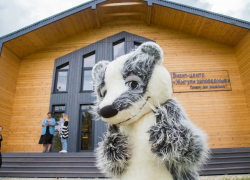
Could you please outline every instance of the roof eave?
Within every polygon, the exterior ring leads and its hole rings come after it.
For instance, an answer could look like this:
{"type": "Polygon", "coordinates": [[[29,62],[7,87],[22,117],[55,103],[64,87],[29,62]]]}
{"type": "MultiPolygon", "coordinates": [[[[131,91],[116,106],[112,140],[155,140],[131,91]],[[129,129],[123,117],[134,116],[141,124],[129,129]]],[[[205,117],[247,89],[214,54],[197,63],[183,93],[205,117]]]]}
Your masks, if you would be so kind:
{"type": "MultiPolygon", "coordinates": [[[[108,0],[93,0],[67,10],[47,18],[30,25],[9,34],[0,37],[0,57],[1,55],[2,47],[4,43],[20,36],[25,34],[42,27],[59,20],[71,15],[88,8],[96,9],[96,5],[106,1],[108,0]]],[[[141,0],[147,2],[150,7],[151,5],[155,4],[163,6],[193,14],[212,19],[229,24],[237,26],[248,29],[250,29],[250,22],[231,17],[208,11],[181,4],[174,2],[162,0],[141,0]]]]}

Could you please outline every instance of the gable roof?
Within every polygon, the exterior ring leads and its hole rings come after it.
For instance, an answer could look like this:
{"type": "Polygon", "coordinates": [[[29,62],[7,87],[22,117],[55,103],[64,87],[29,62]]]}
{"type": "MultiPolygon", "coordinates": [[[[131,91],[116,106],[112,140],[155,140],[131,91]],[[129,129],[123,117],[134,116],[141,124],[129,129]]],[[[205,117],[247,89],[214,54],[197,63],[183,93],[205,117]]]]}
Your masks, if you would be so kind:
{"type": "MultiPolygon", "coordinates": [[[[89,23],[89,28],[93,28],[100,27],[100,19],[103,15],[106,19],[110,18],[105,13],[101,12],[97,13],[97,8],[99,4],[106,4],[110,3],[114,5],[122,4],[131,3],[131,5],[138,3],[139,4],[148,6],[147,12],[142,12],[138,11],[138,13],[134,12],[131,13],[127,12],[126,15],[136,16],[140,15],[147,16],[143,18],[149,25],[151,20],[153,24],[156,24],[166,26],[161,22],[153,21],[154,17],[153,16],[157,14],[157,11],[153,11],[151,7],[154,5],[155,6],[160,9],[165,8],[161,11],[165,13],[170,10],[168,9],[176,10],[186,16],[186,13],[194,15],[197,17],[202,17],[207,19],[211,19],[217,21],[236,27],[238,27],[237,32],[238,32],[242,29],[246,30],[239,33],[243,36],[250,28],[250,22],[215,13],[197,8],[192,7],[174,2],[161,0],[130,0],[129,2],[125,0],[93,0],[57,14],[25,27],[21,29],[1,37],[0,38],[0,52],[1,54],[2,44],[18,38],[39,29],[57,22],[63,19],[73,17],[73,15],[79,15],[78,13],[88,10],[94,12],[88,18],[92,20],[95,19],[94,23],[89,23]]],[[[55,43],[63,39],[59,37],[59,39],[45,43],[41,43],[40,47],[33,48],[33,50],[22,53],[15,50],[15,55],[16,53],[19,57],[23,57],[34,52],[43,48],[47,45],[55,43]]],[[[115,10],[113,14],[115,16],[122,16],[124,13],[117,13],[115,10]]],[[[53,30],[60,32],[60,28],[53,30]]],[[[73,33],[69,33],[69,37],[75,34],[73,33]]],[[[235,41],[234,43],[227,45],[235,45],[235,41]]],[[[186,18],[182,16],[183,19],[186,18]]],[[[190,17],[186,19],[190,19],[191,15],[190,17]]],[[[199,24],[202,25],[203,22],[199,24]]],[[[172,18],[170,17],[166,19],[172,18]]],[[[66,35],[64,38],[68,36],[66,35]]],[[[167,21],[163,20],[161,21],[167,21]]],[[[185,21],[184,24],[185,27],[185,21]]]]}

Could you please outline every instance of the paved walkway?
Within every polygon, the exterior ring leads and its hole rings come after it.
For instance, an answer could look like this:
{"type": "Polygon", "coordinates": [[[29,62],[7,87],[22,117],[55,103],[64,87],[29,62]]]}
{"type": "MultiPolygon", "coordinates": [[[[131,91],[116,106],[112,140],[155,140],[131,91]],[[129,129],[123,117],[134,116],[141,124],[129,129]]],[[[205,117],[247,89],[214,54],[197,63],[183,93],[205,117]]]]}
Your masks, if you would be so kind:
{"type": "MultiPolygon", "coordinates": [[[[227,175],[229,176],[204,176],[200,177],[200,180],[242,180],[240,179],[244,178],[244,180],[250,180],[250,175],[229,175],[231,176],[227,175]]],[[[88,179],[80,178],[3,178],[1,179],[1,176],[0,179],[3,180],[59,180],[57,179],[62,180],[97,180],[99,179],[97,178],[88,179]]],[[[101,178],[101,179],[98,180],[112,180],[110,179],[101,178]]],[[[120,180],[118,179],[111,179],[114,180],[120,180]]]]}

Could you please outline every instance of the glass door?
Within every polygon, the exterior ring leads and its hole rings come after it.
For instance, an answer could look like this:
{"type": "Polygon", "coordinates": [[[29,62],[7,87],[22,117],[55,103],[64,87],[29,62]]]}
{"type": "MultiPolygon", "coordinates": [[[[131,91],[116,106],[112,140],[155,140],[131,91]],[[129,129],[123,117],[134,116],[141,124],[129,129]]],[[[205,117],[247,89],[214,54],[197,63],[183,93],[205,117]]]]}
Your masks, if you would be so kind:
{"type": "Polygon", "coordinates": [[[63,118],[63,114],[65,111],[65,107],[64,105],[62,106],[53,106],[53,117],[55,118],[56,122],[54,135],[53,139],[52,150],[54,151],[58,151],[62,150],[61,138],[59,134],[61,126],[64,121],[63,118]]]}
{"type": "Polygon", "coordinates": [[[80,151],[85,150],[93,150],[93,132],[94,123],[92,114],[90,112],[92,109],[92,105],[81,105],[80,112],[80,151]]]}

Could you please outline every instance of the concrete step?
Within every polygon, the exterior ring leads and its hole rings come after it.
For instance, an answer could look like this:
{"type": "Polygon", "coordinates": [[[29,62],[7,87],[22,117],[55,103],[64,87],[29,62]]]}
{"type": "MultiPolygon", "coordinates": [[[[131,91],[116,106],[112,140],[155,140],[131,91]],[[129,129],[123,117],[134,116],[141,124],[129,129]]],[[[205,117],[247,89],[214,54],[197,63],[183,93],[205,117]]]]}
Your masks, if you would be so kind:
{"type": "Polygon", "coordinates": [[[12,160],[17,162],[22,161],[35,161],[40,162],[49,161],[53,162],[51,161],[59,161],[64,162],[71,161],[78,162],[95,161],[95,157],[89,156],[91,157],[72,157],[68,156],[56,157],[39,157],[41,156],[37,157],[33,156],[29,157],[5,157],[3,154],[3,163],[6,160],[12,160]]]}
{"type": "Polygon", "coordinates": [[[78,177],[85,178],[105,178],[105,175],[97,171],[95,172],[87,172],[77,171],[73,172],[69,171],[59,171],[61,172],[49,171],[44,172],[38,171],[2,171],[2,170],[0,171],[1,177],[33,177],[37,178],[44,177],[48,177],[65,178],[80,178],[78,177]]]}
{"type": "Polygon", "coordinates": [[[204,169],[208,169],[213,168],[211,169],[218,168],[224,168],[239,167],[249,167],[250,169],[250,161],[239,161],[231,162],[227,161],[229,162],[218,162],[214,163],[213,161],[213,163],[211,162],[207,163],[204,167],[204,169]]]}
{"type": "Polygon", "coordinates": [[[218,168],[214,168],[202,169],[199,174],[202,175],[216,175],[233,174],[248,174],[250,173],[250,169],[249,167],[245,167],[237,166],[239,167],[234,167],[218,168]]]}
{"type": "Polygon", "coordinates": [[[35,165],[38,166],[45,166],[49,164],[51,166],[95,166],[96,162],[94,161],[82,161],[84,162],[78,161],[80,162],[74,161],[65,161],[65,162],[61,160],[53,161],[34,161],[36,160],[30,161],[19,161],[19,162],[12,160],[5,160],[4,163],[4,165],[13,166],[17,165],[20,166],[31,166],[35,165]]]}
{"type": "Polygon", "coordinates": [[[214,158],[216,157],[211,157],[209,160],[209,162],[213,163],[214,162],[237,162],[239,161],[250,162],[250,156],[232,156],[230,157],[218,157],[214,158]]]}
{"type": "Polygon", "coordinates": [[[53,166],[49,165],[45,166],[39,166],[35,165],[31,166],[24,165],[26,166],[10,165],[3,165],[0,171],[0,172],[5,171],[39,171],[43,173],[46,172],[51,171],[53,169],[54,172],[60,172],[69,171],[71,172],[80,171],[84,173],[86,172],[90,173],[91,172],[97,172],[99,171],[96,166],[61,166],[53,166]]]}

